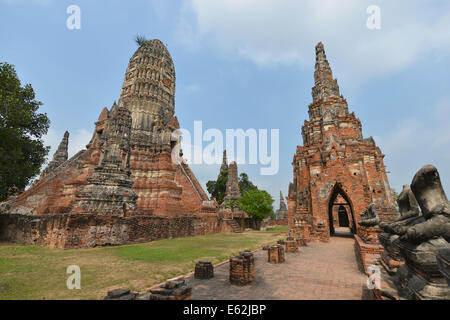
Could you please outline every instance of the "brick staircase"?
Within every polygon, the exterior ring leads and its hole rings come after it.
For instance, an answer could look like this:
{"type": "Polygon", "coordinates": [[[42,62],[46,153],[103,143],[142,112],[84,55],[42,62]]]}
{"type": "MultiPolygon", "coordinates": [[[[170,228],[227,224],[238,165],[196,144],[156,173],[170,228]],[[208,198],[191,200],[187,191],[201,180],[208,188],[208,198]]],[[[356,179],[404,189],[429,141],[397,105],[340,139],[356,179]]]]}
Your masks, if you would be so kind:
{"type": "Polygon", "coordinates": [[[241,233],[243,232],[241,227],[240,226],[235,220],[231,219],[227,219],[226,222],[227,222],[229,226],[231,226],[233,232],[236,233],[241,233]]]}

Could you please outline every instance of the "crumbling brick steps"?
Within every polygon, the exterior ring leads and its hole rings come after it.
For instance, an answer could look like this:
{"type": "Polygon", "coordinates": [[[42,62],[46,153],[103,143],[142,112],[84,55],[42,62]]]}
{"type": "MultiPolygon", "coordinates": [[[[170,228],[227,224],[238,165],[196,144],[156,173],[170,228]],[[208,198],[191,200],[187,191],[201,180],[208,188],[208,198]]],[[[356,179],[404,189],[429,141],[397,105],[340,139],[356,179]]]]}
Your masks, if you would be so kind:
{"type": "Polygon", "coordinates": [[[241,233],[243,232],[241,227],[237,222],[237,221],[232,219],[229,219],[225,220],[230,227],[231,227],[233,232],[236,233],[241,233]]]}
{"type": "Polygon", "coordinates": [[[230,261],[230,274],[229,279],[231,284],[244,285],[249,284],[254,281],[254,256],[250,251],[246,250],[247,251],[242,252],[237,256],[230,258],[229,263],[230,261]]]}
{"type": "Polygon", "coordinates": [[[196,264],[195,269],[194,277],[197,279],[208,279],[213,277],[214,275],[214,268],[211,262],[209,261],[200,261],[196,264]]]}

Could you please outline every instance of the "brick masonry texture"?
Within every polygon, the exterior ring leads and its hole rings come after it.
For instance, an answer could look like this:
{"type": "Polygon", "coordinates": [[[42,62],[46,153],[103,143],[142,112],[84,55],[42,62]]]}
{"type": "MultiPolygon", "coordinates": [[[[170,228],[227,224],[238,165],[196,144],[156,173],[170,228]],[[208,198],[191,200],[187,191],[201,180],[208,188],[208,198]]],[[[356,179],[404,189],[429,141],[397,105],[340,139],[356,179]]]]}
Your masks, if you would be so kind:
{"type": "Polygon", "coordinates": [[[275,219],[269,219],[268,222],[268,226],[287,226],[288,224],[288,219],[279,220],[275,219]]]}
{"type": "MultiPolygon", "coordinates": [[[[240,194],[239,183],[238,172],[237,163],[233,161],[228,167],[228,178],[226,188],[226,194],[224,200],[235,200],[239,199],[241,195],[240,194]]],[[[224,153],[224,157],[226,156],[224,153]]]]}
{"type": "Polygon", "coordinates": [[[268,253],[268,262],[271,263],[275,264],[282,263],[285,261],[285,251],[283,246],[279,244],[270,246],[267,248],[266,249],[268,253]]]}
{"type": "Polygon", "coordinates": [[[361,213],[372,203],[376,205],[381,221],[390,221],[397,218],[392,195],[383,161],[384,156],[372,137],[363,139],[361,121],[353,113],[349,113],[347,102],[340,93],[337,81],[333,77],[322,43],[316,46],[315,84],[312,90],[313,101],[309,106],[309,121],[305,120],[302,130],[304,146],[298,146],[293,159],[293,182],[289,185],[288,204],[288,226],[293,235],[300,234],[309,238],[327,241],[336,228],[344,225],[337,225],[337,212],[334,207],[343,206],[348,226],[356,234],[361,213]]]}
{"type": "Polygon", "coordinates": [[[254,273],[255,268],[253,252],[245,251],[236,256],[229,259],[229,280],[231,284],[240,285],[245,285],[249,284],[254,281],[255,274],[254,273]]]}
{"type": "Polygon", "coordinates": [[[214,233],[221,232],[225,222],[214,216],[159,217],[153,216],[136,216],[126,217],[86,214],[65,214],[41,216],[31,216],[8,214],[1,214],[0,219],[0,240],[17,242],[32,245],[41,245],[66,249],[84,247],[92,247],[106,245],[117,245],[125,243],[144,242],[167,238],[171,238],[214,233]]]}
{"type": "Polygon", "coordinates": [[[211,262],[209,261],[200,261],[196,263],[194,275],[196,279],[208,279],[213,277],[214,275],[214,268],[211,262]]]}

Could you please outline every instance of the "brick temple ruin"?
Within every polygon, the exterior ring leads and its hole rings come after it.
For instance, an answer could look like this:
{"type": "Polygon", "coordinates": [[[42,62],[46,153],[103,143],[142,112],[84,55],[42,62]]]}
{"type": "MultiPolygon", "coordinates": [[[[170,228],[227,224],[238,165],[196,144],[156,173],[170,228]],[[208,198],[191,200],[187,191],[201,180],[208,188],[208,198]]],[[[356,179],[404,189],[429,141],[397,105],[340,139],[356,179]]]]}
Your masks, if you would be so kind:
{"type": "Polygon", "coordinates": [[[277,209],[276,219],[279,220],[287,220],[288,218],[288,211],[282,191],[280,191],[280,203],[278,211],[277,209]]]}
{"type": "Polygon", "coordinates": [[[390,221],[397,218],[392,194],[383,162],[384,156],[372,137],[363,138],[361,121],[354,114],[349,112],[347,101],[340,93],[337,80],[333,78],[332,71],[326,57],[323,44],[319,43],[316,47],[316,60],[314,76],[315,85],[312,89],[313,102],[308,107],[309,121],[305,120],[302,128],[303,146],[298,146],[293,159],[293,183],[289,185],[288,204],[288,223],[291,234],[311,239],[328,240],[337,227],[348,227],[356,234],[359,227],[358,223],[361,219],[361,215],[371,203],[375,204],[381,221],[390,221]]]}
{"type": "Polygon", "coordinates": [[[175,102],[175,71],[173,61],[166,47],[158,40],[151,40],[140,46],[130,59],[119,99],[110,109],[104,108],[95,124],[93,136],[87,147],[68,159],[69,132],[65,133],[64,137],[52,160],[28,190],[0,205],[0,236],[2,240],[64,248],[72,248],[153,240],[160,238],[219,232],[222,224],[217,214],[217,206],[210,200],[185,161],[172,162],[172,154],[177,152],[178,137],[172,133],[180,127],[174,114],[175,102]]]}

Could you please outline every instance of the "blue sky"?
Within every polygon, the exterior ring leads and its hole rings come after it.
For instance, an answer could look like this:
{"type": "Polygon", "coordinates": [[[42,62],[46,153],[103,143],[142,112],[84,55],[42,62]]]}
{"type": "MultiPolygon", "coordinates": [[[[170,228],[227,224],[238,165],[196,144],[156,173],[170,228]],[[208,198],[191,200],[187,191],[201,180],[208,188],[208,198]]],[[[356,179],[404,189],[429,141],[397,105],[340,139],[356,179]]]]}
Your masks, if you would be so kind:
{"type": "MultiPolygon", "coordinates": [[[[364,137],[373,136],[384,153],[391,186],[399,192],[403,184],[410,183],[415,172],[424,164],[431,163],[438,168],[448,195],[450,184],[450,83],[448,79],[450,43],[450,3],[446,1],[400,0],[396,1],[356,0],[343,1],[325,0],[292,1],[288,0],[248,0],[124,1],[0,0],[0,60],[14,64],[23,83],[31,83],[51,120],[51,127],[45,141],[55,150],[66,129],[70,131],[70,155],[79,150],[90,140],[95,121],[104,106],[109,107],[118,99],[128,60],[137,48],[133,38],[139,33],[150,39],[158,38],[166,44],[174,60],[177,75],[175,111],[182,127],[191,130],[195,120],[203,120],[203,129],[280,129],[280,167],[278,175],[260,176],[260,165],[241,165],[238,170],[248,172],[252,181],[272,194],[278,207],[279,189],[286,195],[289,181],[293,178],[291,163],[297,145],[303,144],[300,133],[311,99],[314,64],[314,47],[320,40],[324,43],[328,59],[350,108],[362,120],[364,137]],[[81,30],[70,30],[66,27],[67,7],[73,3],[81,8],[81,30]],[[369,30],[366,25],[369,15],[366,11],[370,5],[377,5],[381,11],[381,30],[369,30]]],[[[202,185],[218,175],[219,165],[192,166],[202,185]]]]}

